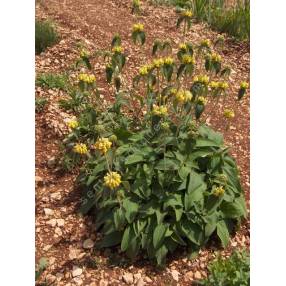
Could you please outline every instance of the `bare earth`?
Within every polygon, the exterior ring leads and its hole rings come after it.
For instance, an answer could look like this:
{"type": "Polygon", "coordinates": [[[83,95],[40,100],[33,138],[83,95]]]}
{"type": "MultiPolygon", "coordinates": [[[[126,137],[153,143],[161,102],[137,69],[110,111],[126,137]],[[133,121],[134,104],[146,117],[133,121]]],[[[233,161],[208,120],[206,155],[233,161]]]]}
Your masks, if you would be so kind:
{"type": "MultiPolygon", "coordinates": [[[[42,276],[42,282],[46,279],[52,285],[139,285],[192,285],[192,280],[206,276],[207,263],[214,255],[214,251],[222,250],[211,244],[192,260],[188,260],[186,250],[174,257],[170,257],[166,268],[161,271],[142,258],[131,266],[118,249],[101,251],[83,248],[83,243],[87,238],[96,241],[98,234],[94,231],[91,217],[80,217],[77,213],[79,203],[80,193],[74,189],[74,183],[77,173],[61,175],[56,172],[53,162],[59,151],[59,145],[65,132],[65,120],[72,116],[58,107],[58,100],[65,96],[64,92],[54,89],[44,89],[37,86],[35,97],[43,96],[49,99],[49,103],[44,112],[36,115],[36,257],[36,261],[43,256],[49,258],[49,266],[42,276]]],[[[70,68],[79,55],[77,45],[80,41],[91,50],[108,48],[113,35],[117,32],[121,34],[125,52],[128,57],[129,73],[125,75],[129,84],[139,66],[150,58],[151,44],[155,38],[171,38],[174,47],[182,40],[175,26],[176,16],[172,8],[143,5],[143,15],[136,19],[130,12],[130,1],[122,0],[69,0],[65,1],[55,0],[45,0],[36,5],[36,16],[40,19],[51,18],[57,23],[61,41],[36,58],[36,73],[47,72],[62,72],[70,68]],[[137,55],[139,50],[132,48],[130,37],[132,24],[139,20],[144,24],[147,36],[147,43],[144,47],[146,58],[137,55]]],[[[241,105],[234,105],[234,97],[228,97],[223,106],[235,107],[236,116],[227,132],[220,118],[223,108],[221,103],[206,121],[216,129],[224,133],[226,145],[233,147],[231,153],[236,158],[241,174],[242,185],[249,201],[249,93],[241,105]]],[[[249,46],[245,43],[235,43],[228,38],[222,53],[225,62],[233,68],[230,85],[233,94],[242,80],[249,81],[249,46]]],[[[215,39],[218,35],[203,24],[194,24],[187,36],[188,40],[195,43],[203,39],[215,39]]],[[[97,78],[97,82],[107,104],[113,99],[110,87],[106,84],[104,67],[101,62],[93,62],[94,68],[97,78]]],[[[222,252],[227,256],[234,247],[249,246],[249,221],[246,221],[232,240],[229,247],[222,252]]]]}

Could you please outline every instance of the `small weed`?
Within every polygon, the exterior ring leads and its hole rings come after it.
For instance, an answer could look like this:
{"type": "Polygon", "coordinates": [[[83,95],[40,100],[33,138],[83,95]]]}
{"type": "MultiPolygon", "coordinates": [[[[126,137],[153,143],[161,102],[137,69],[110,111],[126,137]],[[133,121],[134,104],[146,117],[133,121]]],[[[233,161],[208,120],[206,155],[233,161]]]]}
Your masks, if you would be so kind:
{"type": "Polygon", "coordinates": [[[51,46],[57,42],[59,38],[59,37],[55,28],[53,24],[49,21],[37,21],[36,19],[35,26],[35,50],[36,54],[39,54],[44,51],[47,47],[51,46]]]}
{"type": "Polygon", "coordinates": [[[42,112],[48,102],[48,99],[47,99],[43,97],[39,97],[41,98],[36,98],[35,103],[35,109],[37,113],[38,113],[42,112]]]}
{"type": "Polygon", "coordinates": [[[36,79],[36,85],[38,86],[50,88],[56,88],[60,89],[65,90],[67,89],[68,81],[68,76],[64,74],[42,73],[44,74],[40,74],[36,79]]]}

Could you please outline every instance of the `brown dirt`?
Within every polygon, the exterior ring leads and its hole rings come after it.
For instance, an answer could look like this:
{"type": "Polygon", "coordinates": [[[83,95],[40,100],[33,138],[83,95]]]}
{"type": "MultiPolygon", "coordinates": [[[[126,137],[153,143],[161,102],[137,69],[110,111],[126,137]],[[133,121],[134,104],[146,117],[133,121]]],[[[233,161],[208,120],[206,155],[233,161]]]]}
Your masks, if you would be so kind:
{"type": "MultiPolygon", "coordinates": [[[[51,90],[36,87],[36,97],[46,96],[50,101],[43,113],[36,114],[36,173],[37,177],[36,198],[36,260],[43,256],[48,257],[50,262],[48,269],[44,273],[42,278],[57,285],[126,285],[122,278],[125,273],[132,273],[148,280],[147,276],[152,280],[146,284],[151,285],[191,285],[192,279],[188,280],[185,274],[191,270],[194,274],[197,270],[205,277],[207,261],[212,258],[215,248],[211,246],[201,251],[196,259],[188,261],[184,251],[179,255],[170,259],[167,268],[163,270],[159,270],[144,260],[138,261],[133,265],[128,265],[123,256],[115,252],[108,250],[102,252],[83,249],[82,244],[85,239],[90,238],[95,240],[98,235],[94,231],[91,217],[81,217],[76,213],[81,195],[74,188],[76,173],[62,175],[56,172],[54,167],[48,167],[48,160],[53,161],[52,157],[57,156],[60,142],[65,131],[65,120],[72,116],[59,108],[57,103],[59,98],[64,97],[64,92],[55,89],[51,90]],[[72,266],[78,266],[84,271],[80,276],[72,278],[72,266]],[[173,279],[171,273],[174,269],[180,273],[178,283],[173,279]],[[52,214],[45,214],[44,208],[52,209],[52,214]],[[125,265],[116,266],[118,261],[125,265]],[[92,264],[95,259],[96,267],[92,264]]],[[[173,9],[165,7],[155,7],[144,4],[143,15],[139,17],[145,28],[148,37],[144,50],[147,58],[135,56],[138,50],[133,48],[130,39],[130,31],[132,24],[139,20],[130,14],[129,1],[123,0],[69,0],[65,1],[53,0],[46,0],[37,5],[36,10],[37,18],[52,18],[57,24],[62,39],[58,44],[36,57],[36,72],[61,72],[71,68],[78,55],[77,43],[81,42],[91,50],[108,48],[112,37],[117,31],[121,34],[124,48],[128,58],[128,63],[132,72],[125,74],[129,85],[137,69],[138,65],[150,58],[151,44],[155,38],[163,38],[167,36],[177,45],[181,40],[175,27],[176,17],[173,9]]],[[[235,105],[236,117],[232,122],[230,130],[225,131],[225,126],[221,122],[222,104],[206,119],[214,128],[224,133],[226,144],[232,147],[231,153],[236,159],[241,172],[242,185],[249,200],[249,95],[240,106],[235,105]]],[[[235,93],[241,80],[249,81],[249,46],[244,43],[236,43],[227,38],[225,46],[222,52],[225,62],[232,67],[231,86],[230,94],[235,93]]],[[[218,33],[209,30],[204,24],[194,24],[186,36],[189,40],[195,43],[204,38],[215,39],[218,33]]],[[[245,222],[236,236],[232,238],[230,247],[224,251],[225,255],[229,253],[233,247],[249,246],[249,222],[245,222]]],[[[104,70],[99,62],[94,64],[98,85],[107,102],[112,99],[111,90],[104,80],[104,70]]],[[[228,97],[224,105],[234,106],[235,102],[232,97],[228,97]]]]}

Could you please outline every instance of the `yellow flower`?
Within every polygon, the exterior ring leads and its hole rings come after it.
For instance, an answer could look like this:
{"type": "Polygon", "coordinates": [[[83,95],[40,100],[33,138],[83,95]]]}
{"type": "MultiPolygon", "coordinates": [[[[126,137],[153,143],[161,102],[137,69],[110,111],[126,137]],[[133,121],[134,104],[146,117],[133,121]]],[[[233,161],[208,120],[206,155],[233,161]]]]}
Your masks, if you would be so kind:
{"type": "Polygon", "coordinates": [[[212,81],[212,83],[211,81],[209,85],[210,87],[215,89],[219,87],[219,82],[212,81]]]}
{"type": "Polygon", "coordinates": [[[172,95],[176,94],[177,93],[177,89],[175,88],[171,88],[170,93],[172,95]]]}
{"type": "Polygon", "coordinates": [[[198,82],[206,85],[209,83],[209,77],[205,75],[198,75],[200,76],[195,76],[194,78],[194,82],[198,82]]]}
{"type": "Polygon", "coordinates": [[[140,0],[133,0],[133,5],[138,6],[140,6],[141,5],[140,0]]]}
{"type": "Polygon", "coordinates": [[[82,73],[83,74],[80,74],[78,78],[79,80],[80,81],[85,82],[90,84],[94,82],[95,82],[96,79],[94,75],[90,75],[82,73]]]}
{"type": "Polygon", "coordinates": [[[245,89],[249,88],[249,84],[245,81],[243,81],[242,83],[241,81],[240,87],[241,89],[245,89]]]}
{"type": "Polygon", "coordinates": [[[183,11],[182,15],[185,17],[190,18],[193,16],[193,12],[190,10],[187,10],[183,11]]]}
{"type": "Polygon", "coordinates": [[[199,96],[197,100],[198,104],[205,105],[206,105],[207,101],[207,99],[205,97],[201,96],[199,96]]]}
{"type": "Polygon", "coordinates": [[[140,23],[136,23],[138,24],[134,24],[133,27],[133,32],[142,32],[144,29],[144,25],[140,23]]]}
{"type": "Polygon", "coordinates": [[[111,147],[112,146],[112,142],[107,138],[101,138],[94,144],[94,148],[100,152],[100,153],[104,155],[111,147]]]}
{"type": "Polygon", "coordinates": [[[187,51],[187,45],[185,43],[181,43],[179,46],[179,49],[185,51],[187,51]]]}
{"type": "Polygon", "coordinates": [[[210,59],[214,62],[221,62],[221,58],[222,59],[220,55],[216,53],[212,53],[210,56],[210,59]]]}
{"type": "Polygon", "coordinates": [[[67,124],[69,128],[73,129],[77,128],[79,124],[78,123],[76,120],[72,120],[67,123],[67,124]]]}
{"type": "Polygon", "coordinates": [[[153,62],[153,67],[157,68],[161,67],[164,63],[164,60],[161,58],[157,59],[154,59],[153,62]]]}
{"type": "Polygon", "coordinates": [[[224,90],[228,88],[229,88],[229,86],[227,82],[218,82],[218,87],[224,90]]]}
{"type": "Polygon", "coordinates": [[[233,110],[231,109],[225,109],[224,111],[224,115],[225,117],[231,119],[229,118],[234,118],[235,114],[233,110]]]}
{"type": "Polygon", "coordinates": [[[157,105],[153,105],[153,109],[152,113],[155,115],[159,116],[163,116],[167,115],[168,111],[168,110],[167,106],[163,105],[159,106],[157,105]]]}
{"type": "Polygon", "coordinates": [[[113,46],[112,52],[117,53],[122,53],[123,49],[121,46],[115,46],[114,48],[113,46]]]}
{"type": "Polygon", "coordinates": [[[147,75],[149,71],[149,67],[145,65],[145,66],[140,67],[139,70],[139,74],[142,76],[147,75]]]}
{"type": "Polygon", "coordinates": [[[208,47],[210,47],[211,44],[209,39],[206,39],[201,41],[201,46],[208,47]]]}
{"type": "Polygon", "coordinates": [[[81,58],[86,57],[90,56],[90,54],[87,50],[83,49],[81,49],[80,53],[80,57],[83,57],[81,58]]]}
{"type": "Polygon", "coordinates": [[[182,60],[183,64],[194,64],[195,62],[194,58],[190,55],[186,55],[186,54],[182,56],[182,60]]]}
{"type": "Polygon", "coordinates": [[[221,186],[220,187],[216,187],[213,192],[214,195],[218,197],[223,195],[225,192],[224,188],[221,186]]]}
{"type": "Polygon", "coordinates": [[[111,172],[107,173],[104,177],[104,185],[108,187],[113,190],[114,189],[118,187],[121,183],[121,175],[119,173],[115,172],[111,172]]]}
{"type": "Polygon", "coordinates": [[[161,123],[161,125],[162,129],[167,130],[170,128],[169,123],[168,122],[165,122],[161,123]]]}
{"type": "Polygon", "coordinates": [[[191,92],[187,90],[179,90],[176,95],[175,97],[178,102],[181,103],[186,103],[187,101],[191,101],[193,96],[191,92]]]}
{"type": "Polygon", "coordinates": [[[73,150],[74,152],[82,155],[87,154],[88,151],[87,148],[86,144],[81,143],[77,143],[73,148],[73,150]]]}
{"type": "Polygon", "coordinates": [[[164,60],[164,64],[168,65],[172,65],[174,63],[174,59],[170,57],[166,57],[164,60]]]}

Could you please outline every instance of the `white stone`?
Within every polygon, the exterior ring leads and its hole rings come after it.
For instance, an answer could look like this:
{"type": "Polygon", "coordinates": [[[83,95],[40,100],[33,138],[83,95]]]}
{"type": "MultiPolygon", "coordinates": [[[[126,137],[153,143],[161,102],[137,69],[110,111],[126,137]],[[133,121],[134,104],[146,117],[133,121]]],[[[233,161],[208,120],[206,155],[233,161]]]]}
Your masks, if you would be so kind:
{"type": "Polygon", "coordinates": [[[50,220],[46,222],[46,224],[51,225],[53,227],[55,227],[57,222],[57,220],[55,219],[50,219],[50,220]]]}
{"type": "Polygon", "coordinates": [[[180,273],[176,270],[171,270],[171,274],[174,280],[178,282],[180,273]]]}
{"type": "Polygon", "coordinates": [[[48,208],[44,208],[44,211],[45,215],[50,216],[48,215],[53,215],[54,211],[53,210],[48,208]]]}
{"type": "Polygon", "coordinates": [[[134,277],[133,279],[133,274],[131,273],[125,273],[122,278],[123,278],[123,281],[126,282],[126,283],[131,285],[132,283],[133,285],[134,277]]]}
{"type": "Polygon", "coordinates": [[[58,227],[64,226],[65,222],[64,219],[58,219],[56,221],[58,226],[60,226],[58,227]]]}
{"type": "Polygon", "coordinates": [[[86,239],[83,243],[83,248],[85,249],[89,249],[93,248],[94,244],[94,241],[91,239],[86,239]]]}
{"type": "Polygon", "coordinates": [[[80,276],[81,275],[83,271],[80,267],[76,266],[73,266],[72,272],[72,276],[75,277],[80,276]]]}

